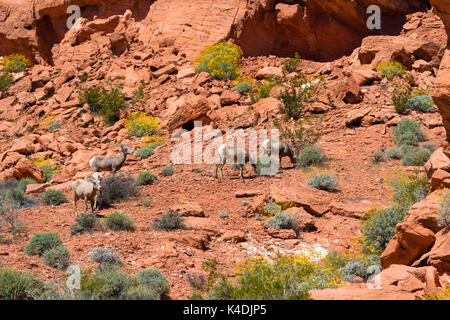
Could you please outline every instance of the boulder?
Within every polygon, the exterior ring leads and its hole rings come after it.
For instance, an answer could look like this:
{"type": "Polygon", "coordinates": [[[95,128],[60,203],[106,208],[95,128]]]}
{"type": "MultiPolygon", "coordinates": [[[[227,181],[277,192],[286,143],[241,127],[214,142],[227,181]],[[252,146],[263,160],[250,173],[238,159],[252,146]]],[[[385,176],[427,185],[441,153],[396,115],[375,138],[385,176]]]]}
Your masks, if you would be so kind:
{"type": "Polygon", "coordinates": [[[42,182],[42,171],[30,160],[26,158],[21,158],[14,167],[13,174],[14,177],[19,180],[25,178],[29,178],[33,179],[38,182],[42,182]]]}
{"type": "Polygon", "coordinates": [[[256,78],[260,79],[264,79],[271,78],[276,76],[281,78],[282,76],[283,78],[283,73],[281,69],[282,68],[272,67],[266,67],[259,70],[256,75],[256,78]]]}
{"type": "Polygon", "coordinates": [[[435,242],[436,238],[435,233],[442,229],[437,224],[436,218],[438,215],[440,207],[439,204],[443,196],[441,191],[435,191],[419,202],[412,206],[406,215],[404,221],[396,226],[395,235],[386,248],[380,257],[383,268],[387,268],[393,264],[397,264],[410,265],[424,254],[429,251],[435,242]]]}

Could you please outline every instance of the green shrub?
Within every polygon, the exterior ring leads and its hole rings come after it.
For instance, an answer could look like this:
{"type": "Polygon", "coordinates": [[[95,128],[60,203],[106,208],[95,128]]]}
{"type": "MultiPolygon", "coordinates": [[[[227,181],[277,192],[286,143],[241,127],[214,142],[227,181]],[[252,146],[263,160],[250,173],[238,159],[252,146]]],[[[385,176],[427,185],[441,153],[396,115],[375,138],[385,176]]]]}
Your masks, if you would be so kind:
{"type": "Polygon", "coordinates": [[[7,74],[2,74],[4,75],[0,75],[0,92],[3,92],[7,90],[14,81],[14,79],[11,75],[7,74]]]}
{"type": "Polygon", "coordinates": [[[120,230],[133,231],[134,229],[134,223],[132,219],[121,212],[117,211],[116,211],[111,214],[106,216],[105,223],[106,227],[112,230],[116,231],[120,230]]]}
{"type": "Polygon", "coordinates": [[[30,180],[22,180],[18,182],[14,180],[6,180],[0,181],[0,211],[5,210],[16,210],[24,208],[31,207],[37,204],[36,200],[25,195],[26,185],[35,180],[28,179],[30,180]]]}
{"type": "Polygon", "coordinates": [[[313,262],[301,255],[295,256],[282,256],[276,257],[271,261],[262,257],[252,258],[242,263],[236,276],[236,284],[233,284],[224,278],[209,291],[208,298],[215,300],[305,300],[309,299],[309,291],[314,289],[337,288],[336,280],[337,272],[330,269],[329,265],[322,261],[318,262],[313,262]]]}
{"type": "Polygon", "coordinates": [[[308,186],[311,187],[321,190],[331,191],[335,190],[338,186],[338,182],[336,180],[334,176],[326,174],[320,174],[310,179],[307,183],[308,186]]]}
{"type": "Polygon", "coordinates": [[[103,181],[102,186],[102,207],[109,207],[113,203],[119,201],[126,200],[129,198],[138,194],[138,191],[135,184],[135,179],[131,176],[127,175],[121,174],[112,175],[108,175],[103,181]]]}
{"type": "Polygon", "coordinates": [[[421,147],[430,151],[430,152],[434,152],[437,148],[434,144],[430,143],[423,143],[421,146],[421,147]]]}
{"type": "Polygon", "coordinates": [[[388,182],[394,192],[393,196],[393,200],[401,206],[408,208],[414,204],[425,198],[429,192],[429,188],[428,179],[426,176],[415,173],[404,177],[389,179],[388,182]]]}
{"type": "Polygon", "coordinates": [[[30,65],[31,67],[31,63],[24,55],[18,54],[12,54],[5,57],[4,58],[1,62],[1,63],[3,67],[3,72],[10,73],[16,73],[21,72],[28,68],[30,65]]]}
{"type": "Polygon", "coordinates": [[[274,218],[271,219],[266,221],[265,226],[268,228],[272,227],[278,230],[283,229],[293,229],[295,220],[291,215],[284,213],[277,213],[274,218]]]}
{"type": "Polygon", "coordinates": [[[147,148],[143,148],[137,151],[136,155],[142,159],[145,159],[153,155],[154,153],[154,148],[150,147],[145,147],[147,148]]]}
{"type": "Polygon", "coordinates": [[[420,124],[414,120],[410,119],[404,119],[399,121],[397,125],[393,128],[393,134],[395,143],[399,146],[404,145],[404,144],[413,146],[419,144],[417,143],[426,140],[426,136],[420,128],[420,124]]]}
{"type": "Polygon", "coordinates": [[[402,222],[406,214],[407,208],[399,206],[395,206],[386,209],[375,211],[364,223],[362,229],[364,240],[363,248],[368,252],[373,249],[381,253],[395,234],[395,228],[398,223],[402,222]]]}
{"type": "Polygon", "coordinates": [[[88,80],[88,76],[87,72],[85,72],[79,76],[80,83],[83,83],[87,81],[88,80]]]}
{"type": "Polygon", "coordinates": [[[433,100],[430,96],[426,95],[421,95],[410,98],[405,105],[406,108],[418,111],[425,113],[431,113],[435,112],[435,110],[433,100]]]}
{"type": "Polygon", "coordinates": [[[133,279],[133,282],[139,286],[150,288],[157,295],[159,299],[168,295],[169,293],[170,283],[163,275],[159,270],[155,269],[146,269],[138,273],[137,273],[133,279]]]}
{"type": "Polygon", "coordinates": [[[217,44],[209,46],[202,51],[196,58],[194,62],[196,73],[205,72],[209,73],[211,77],[217,80],[230,79],[235,79],[240,75],[239,65],[239,61],[243,53],[239,46],[228,42],[221,42],[217,44]]]}
{"type": "Polygon", "coordinates": [[[169,210],[168,213],[165,214],[159,218],[155,218],[152,223],[153,228],[156,230],[168,231],[178,229],[186,229],[186,227],[184,223],[184,218],[180,216],[178,212],[174,212],[173,210],[169,210]]]}
{"type": "Polygon", "coordinates": [[[392,102],[394,106],[397,113],[402,114],[406,111],[406,105],[410,98],[411,98],[412,92],[410,88],[408,87],[395,86],[395,88],[392,95],[392,102]]]}
{"type": "Polygon", "coordinates": [[[57,121],[53,123],[48,127],[49,132],[50,131],[55,131],[60,129],[61,127],[61,121],[57,121]]]}
{"type": "Polygon", "coordinates": [[[450,192],[447,192],[444,196],[443,200],[440,204],[439,217],[438,215],[437,220],[438,226],[439,226],[443,228],[448,227],[450,226],[450,192]]]}
{"type": "Polygon", "coordinates": [[[83,213],[78,215],[75,219],[75,223],[72,227],[71,225],[72,234],[87,232],[91,231],[98,223],[98,219],[96,215],[91,213],[83,213]]]}
{"type": "Polygon", "coordinates": [[[386,157],[392,159],[396,159],[398,160],[403,158],[403,154],[401,150],[399,149],[392,149],[387,151],[386,150],[385,155],[386,157]]]}
{"type": "Polygon", "coordinates": [[[257,160],[256,169],[256,173],[259,175],[275,175],[278,171],[280,167],[280,163],[279,160],[273,157],[265,155],[261,155],[257,160]]]}
{"type": "Polygon", "coordinates": [[[264,81],[266,82],[258,83],[258,85],[254,87],[250,90],[250,97],[252,102],[255,103],[261,99],[266,98],[268,98],[272,89],[277,83],[273,81],[264,81]]]}
{"type": "Polygon", "coordinates": [[[308,167],[312,165],[319,165],[323,163],[324,161],[323,149],[312,146],[308,146],[301,151],[297,158],[297,163],[296,163],[298,167],[308,167]]]}
{"type": "Polygon", "coordinates": [[[296,51],[294,58],[289,58],[283,61],[283,65],[282,69],[283,73],[288,74],[293,72],[297,70],[296,69],[298,65],[302,60],[297,52],[296,51]]]}
{"type": "Polygon", "coordinates": [[[427,149],[417,148],[410,148],[404,155],[403,161],[402,164],[406,166],[423,166],[429,159],[431,155],[431,151],[427,149]]]}
{"type": "Polygon", "coordinates": [[[96,262],[101,264],[118,265],[122,265],[122,262],[120,256],[115,250],[106,248],[93,248],[89,254],[92,259],[96,262]]]}
{"type": "Polygon", "coordinates": [[[153,204],[153,200],[149,199],[150,200],[145,200],[141,202],[141,206],[142,205],[146,207],[148,207],[152,205],[153,204]]]}
{"type": "Polygon", "coordinates": [[[381,151],[378,151],[374,152],[374,153],[372,157],[372,162],[374,163],[378,163],[385,160],[386,156],[385,152],[381,151]]]}
{"type": "Polygon", "coordinates": [[[131,284],[131,277],[128,275],[119,271],[115,268],[97,268],[95,274],[101,282],[101,286],[97,293],[100,299],[122,299],[124,295],[129,288],[131,284]]]}
{"type": "Polygon", "coordinates": [[[43,286],[43,282],[35,277],[33,274],[19,272],[14,270],[6,269],[0,269],[0,300],[34,300],[33,295],[41,292],[43,286]]]}
{"type": "Polygon", "coordinates": [[[84,89],[83,95],[79,98],[79,102],[81,105],[88,104],[92,113],[101,115],[104,121],[109,124],[113,124],[119,120],[120,114],[120,110],[126,107],[125,100],[125,95],[122,91],[120,86],[108,90],[103,87],[100,87],[84,89]]]}
{"type": "Polygon", "coordinates": [[[288,122],[291,118],[294,120],[298,120],[304,115],[305,109],[316,100],[314,99],[317,87],[321,88],[323,85],[320,81],[319,84],[314,84],[312,80],[308,80],[303,74],[299,73],[297,78],[290,80],[278,98],[282,102],[279,106],[280,113],[284,115],[284,120],[288,122]]]}
{"type": "Polygon", "coordinates": [[[67,247],[61,245],[44,252],[43,257],[46,264],[57,269],[62,270],[66,269],[69,266],[70,262],[69,263],[70,257],[70,253],[67,247]]]}
{"type": "Polygon", "coordinates": [[[386,78],[390,81],[391,81],[396,77],[401,77],[405,76],[406,73],[405,68],[402,64],[396,61],[392,60],[388,61],[384,61],[377,66],[377,71],[379,71],[382,78],[386,78]]]}
{"type": "Polygon", "coordinates": [[[380,263],[379,257],[376,255],[369,255],[361,258],[352,260],[346,264],[343,268],[339,269],[338,272],[341,273],[342,279],[349,282],[353,282],[354,277],[360,277],[366,282],[372,277],[381,272],[382,270],[380,263]]]}
{"type": "Polygon", "coordinates": [[[240,83],[234,87],[233,88],[232,90],[237,92],[241,94],[247,92],[251,91],[253,87],[252,86],[250,83],[244,82],[242,82],[240,83]]]}
{"type": "Polygon", "coordinates": [[[43,193],[41,199],[46,205],[50,205],[57,206],[64,203],[68,202],[67,198],[65,196],[64,192],[60,190],[48,189],[43,193]]]}
{"type": "Polygon", "coordinates": [[[32,184],[37,184],[37,183],[34,179],[28,178],[23,178],[18,181],[18,187],[25,192],[27,188],[27,185],[32,184]]]}
{"type": "Polygon", "coordinates": [[[36,233],[26,246],[24,248],[24,252],[29,255],[37,255],[41,256],[47,251],[62,245],[62,242],[57,233],[36,233]]]}
{"type": "Polygon", "coordinates": [[[161,174],[164,176],[172,176],[175,172],[172,166],[167,166],[163,168],[162,167],[161,174]]]}
{"type": "Polygon", "coordinates": [[[135,185],[139,186],[152,184],[158,180],[158,177],[152,173],[150,172],[143,172],[139,174],[139,175],[136,179],[135,185]]]}

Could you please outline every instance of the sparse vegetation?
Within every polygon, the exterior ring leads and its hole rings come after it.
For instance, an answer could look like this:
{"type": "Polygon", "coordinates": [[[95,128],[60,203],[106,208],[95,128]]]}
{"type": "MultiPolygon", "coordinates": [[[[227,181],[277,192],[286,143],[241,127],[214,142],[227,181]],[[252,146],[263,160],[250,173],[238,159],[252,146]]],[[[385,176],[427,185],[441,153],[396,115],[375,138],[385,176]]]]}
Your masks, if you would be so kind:
{"type": "MultiPolygon", "coordinates": [[[[315,261],[310,257],[306,255],[296,255],[294,256],[283,256],[277,257],[272,260],[266,259],[262,257],[250,258],[238,266],[235,283],[230,282],[221,274],[216,275],[213,279],[221,281],[214,285],[207,291],[208,299],[219,300],[307,300],[309,296],[308,292],[313,289],[336,288],[340,282],[337,271],[326,259],[319,259],[315,261]]],[[[200,293],[194,296],[201,298],[200,293]]],[[[208,288],[207,284],[204,288],[208,288]]]]}
{"type": "Polygon", "coordinates": [[[96,262],[101,264],[118,265],[122,265],[122,262],[120,256],[114,249],[102,248],[93,248],[89,254],[92,259],[96,262]]]}
{"type": "Polygon", "coordinates": [[[362,232],[364,236],[364,240],[363,249],[368,252],[375,249],[375,252],[381,253],[395,234],[395,228],[398,223],[402,222],[406,214],[407,208],[399,206],[392,207],[377,211],[370,215],[363,225],[362,232]]]}
{"type": "Polygon", "coordinates": [[[440,227],[445,228],[450,226],[450,192],[446,192],[446,193],[443,200],[440,204],[439,216],[437,218],[437,222],[440,227]]]}
{"type": "Polygon", "coordinates": [[[161,173],[162,175],[167,177],[168,176],[172,176],[175,172],[172,166],[167,166],[163,168],[162,167],[161,173]]]}
{"type": "Polygon", "coordinates": [[[32,161],[37,167],[41,169],[42,173],[42,182],[45,183],[51,181],[53,175],[61,171],[62,167],[53,160],[54,159],[48,158],[43,159],[37,158],[33,158],[32,161]]]}
{"type": "Polygon", "coordinates": [[[35,277],[33,274],[28,273],[24,273],[5,268],[6,269],[0,269],[0,300],[34,300],[32,295],[42,293],[43,282],[35,277]]]}
{"type": "Polygon", "coordinates": [[[296,52],[294,57],[293,58],[289,58],[283,61],[283,65],[282,70],[284,74],[288,74],[296,71],[296,69],[298,65],[302,60],[297,52],[296,52]]]}
{"type": "Polygon", "coordinates": [[[405,107],[406,108],[414,110],[425,113],[431,113],[435,112],[435,110],[433,100],[430,96],[426,95],[418,95],[420,96],[415,96],[411,98],[406,102],[405,107]]]}
{"type": "Polygon", "coordinates": [[[118,211],[116,211],[111,214],[107,215],[105,219],[105,226],[110,229],[116,231],[122,230],[129,231],[134,231],[134,223],[132,219],[123,213],[118,211]]]}
{"type": "Polygon", "coordinates": [[[150,172],[144,172],[140,173],[136,179],[135,185],[139,186],[152,184],[157,181],[158,181],[158,177],[152,173],[150,172]]]}
{"type": "Polygon", "coordinates": [[[122,92],[122,85],[118,85],[120,86],[113,87],[109,90],[103,87],[87,88],[89,89],[83,88],[83,93],[79,100],[80,105],[88,104],[92,113],[101,115],[103,119],[106,123],[111,125],[118,121],[120,116],[120,110],[126,108],[125,97],[126,99],[125,93],[122,92]]]}
{"type": "Polygon", "coordinates": [[[48,126],[48,130],[51,131],[55,131],[60,129],[62,124],[61,121],[57,121],[48,126]]]}
{"type": "Polygon", "coordinates": [[[411,88],[405,86],[395,85],[394,90],[392,94],[392,102],[394,106],[397,113],[402,114],[406,111],[407,107],[406,106],[407,102],[411,99],[412,92],[411,88]]]}
{"type": "Polygon", "coordinates": [[[253,87],[251,83],[246,82],[242,82],[240,83],[234,87],[233,88],[232,90],[237,92],[241,94],[244,93],[251,91],[253,87]]]}
{"type": "Polygon", "coordinates": [[[207,47],[198,55],[194,61],[194,67],[196,73],[206,72],[210,74],[212,78],[217,80],[228,79],[235,79],[240,75],[239,61],[243,53],[239,46],[229,42],[221,42],[207,47]]]}
{"type": "Polygon", "coordinates": [[[314,165],[321,165],[324,161],[323,149],[311,146],[308,146],[303,149],[300,153],[297,158],[297,166],[303,168],[308,167],[314,165]]]}
{"type": "Polygon", "coordinates": [[[419,123],[414,120],[410,119],[404,119],[399,121],[397,125],[393,128],[393,134],[395,143],[399,146],[401,146],[405,144],[413,146],[418,144],[420,142],[426,140],[426,135],[422,131],[419,123]]]}
{"type": "Polygon", "coordinates": [[[1,65],[3,66],[3,72],[8,73],[16,73],[24,71],[26,69],[31,66],[31,64],[30,60],[25,57],[24,55],[18,54],[12,54],[7,56],[1,61],[1,65]]]}
{"type": "Polygon", "coordinates": [[[36,233],[26,246],[24,248],[24,252],[29,255],[37,255],[41,256],[47,251],[53,249],[62,245],[62,242],[57,233],[36,233]]]}
{"type": "Polygon", "coordinates": [[[152,223],[153,228],[156,230],[168,231],[178,229],[186,229],[186,227],[184,223],[184,218],[181,217],[177,211],[175,213],[173,210],[169,210],[168,212],[159,218],[155,218],[152,223]]]}
{"type": "Polygon", "coordinates": [[[14,81],[14,79],[11,75],[7,74],[2,74],[4,75],[0,75],[0,92],[3,92],[7,90],[14,81]]]}
{"type": "Polygon", "coordinates": [[[58,206],[64,203],[67,203],[68,201],[63,191],[60,190],[48,189],[46,190],[45,190],[41,198],[42,201],[47,205],[58,206]]]}
{"type": "Polygon", "coordinates": [[[66,269],[69,265],[70,264],[69,259],[70,261],[70,252],[67,247],[61,245],[54,248],[48,250],[44,252],[43,256],[44,262],[48,265],[57,269],[62,270],[66,269]]]}
{"type": "Polygon", "coordinates": [[[345,266],[338,270],[338,273],[340,273],[343,280],[350,282],[354,282],[354,277],[360,277],[366,283],[369,279],[382,271],[379,258],[377,255],[368,255],[360,258],[352,259],[351,261],[347,262],[345,266]]]}
{"type": "Polygon", "coordinates": [[[382,78],[386,78],[390,81],[391,81],[396,77],[401,77],[405,76],[406,73],[405,68],[402,64],[396,61],[392,60],[388,61],[384,61],[379,64],[376,69],[380,74],[382,78]]]}
{"type": "Polygon", "coordinates": [[[432,153],[430,150],[421,148],[417,148],[413,147],[414,148],[410,148],[405,152],[403,160],[403,165],[408,166],[423,166],[429,159],[432,153]]]}
{"type": "Polygon", "coordinates": [[[136,152],[136,155],[142,159],[145,159],[153,155],[154,153],[154,148],[150,147],[146,147],[141,149],[136,152]]]}
{"type": "Polygon", "coordinates": [[[102,198],[103,196],[102,206],[107,207],[111,206],[115,202],[126,200],[138,194],[138,191],[135,184],[135,179],[131,176],[120,173],[115,175],[109,175],[103,180],[102,189],[102,198]]]}
{"type": "Polygon", "coordinates": [[[282,207],[271,200],[270,199],[264,208],[264,214],[269,217],[272,217],[282,213],[282,207]]]}
{"type": "Polygon", "coordinates": [[[293,229],[295,220],[291,215],[282,212],[275,214],[274,218],[270,219],[266,221],[265,226],[268,228],[272,227],[278,230],[283,229],[293,229]]]}
{"type": "Polygon", "coordinates": [[[338,182],[337,182],[335,177],[331,175],[325,174],[320,174],[310,179],[307,183],[308,186],[311,187],[321,190],[329,191],[333,191],[337,189],[338,185],[338,182]]]}
{"type": "Polygon", "coordinates": [[[99,223],[96,215],[91,213],[83,213],[78,215],[75,219],[75,223],[71,228],[72,234],[77,234],[85,232],[89,232],[99,223]]]}

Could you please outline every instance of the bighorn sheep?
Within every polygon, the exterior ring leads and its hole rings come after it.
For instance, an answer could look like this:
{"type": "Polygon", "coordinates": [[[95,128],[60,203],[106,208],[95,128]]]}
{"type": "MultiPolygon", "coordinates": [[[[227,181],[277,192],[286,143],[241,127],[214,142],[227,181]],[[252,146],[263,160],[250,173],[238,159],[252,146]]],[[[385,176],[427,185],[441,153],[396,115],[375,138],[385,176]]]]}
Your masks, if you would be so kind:
{"type": "Polygon", "coordinates": [[[112,174],[115,175],[116,171],[120,169],[124,163],[128,154],[133,154],[134,150],[130,149],[127,145],[120,145],[122,150],[122,154],[118,155],[114,155],[106,156],[97,155],[93,157],[89,160],[89,164],[92,169],[94,173],[100,171],[112,171],[112,174]]]}
{"type": "Polygon", "coordinates": [[[286,156],[289,157],[290,160],[293,165],[295,165],[296,161],[295,153],[293,149],[289,145],[284,142],[280,141],[276,142],[271,140],[272,139],[266,139],[263,143],[262,150],[263,148],[263,153],[264,155],[268,155],[270,150],[272,150],[272,152],[276,153],[278,152],[280,168],[282,168],[281,165],[281,159],[286,156]]]}
{"type": "Polygon", "coordinates": [[[101,188],[100,181],[90,177],[85,179],[78,179],[72,183],[72,187],[74,199],[73,206],[75,215],[78,216],[76,208],[76,203],[78,199],[83,198],[85,201],[85,212],[87,212],[87,201],[89,200],[91,205],[92,213],[95,213],[95,209],[94,206],[97,195],[97,193],[101,188]]]}
{"type": "Polygon", "coordinates": [[[239,165],[240,169],[240,173],[239,177],[243,180],[243,171],[245,163],[249,162],[252,166],[256,173],[256,163],[253,159],[253,157],[249,154],[248,150],[242,147],[229,144],[223,144],[218,148],[219,160],[216,166],[215,173],[215,177],[218,178],[218,171],[220,167],[222,179],[224,177],[223,172],[223,167],[227,161],[227,160],[232,161],[230,160],[236,161],[239,165]]]}
{"type": "MultiPolygon", "coordinates": [[[[103,197],[101,187],[97,192],[95,199],[94,206],[95,209],[99,209],[101,206],[103,197]]],[[[99,182],[100,186],[102,186],[101,185],[103,178],[102,174],[98,172],[93,172],[95,173],[90,174],[84,178],[87,180],[91,178],[99,182]]]]}

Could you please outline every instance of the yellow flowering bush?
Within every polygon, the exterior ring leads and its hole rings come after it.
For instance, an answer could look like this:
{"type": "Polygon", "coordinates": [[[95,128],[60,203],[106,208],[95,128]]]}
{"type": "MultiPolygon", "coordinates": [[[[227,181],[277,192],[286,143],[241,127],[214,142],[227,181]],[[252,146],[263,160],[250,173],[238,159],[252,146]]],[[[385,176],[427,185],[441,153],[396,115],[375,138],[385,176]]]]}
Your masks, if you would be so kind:
{"type": "Polygon", "coordinates": [[[56,117],[57,117],[54,113],[50,113],[41,120],[39,122],[39,126],[43,128],[48,129],[49,126],[56,122],[56,117]]]}
{"type": "Polygon", "coordinates": [[[405,68],[402,64],[398,62],[393,60],[388,60],[390,61],[384,61],[379,64],[376,68],[376,69],[380,74],[382,78],[386,77],[389,81],[392,81],[396,76],[401,77],[405,76],[406,73],[405,68]]]}
{"type": "Polygon", "coordinates": [[[7,73],[12,73],[21,72],[23,71],[30,66],[31,66],[31,62],[24,55],[18,54],[13,54],[6,56],[1,62],[2,67],[3,65],[3,71],[7,73]]]}
{"type": "Polygon", "coordinates": [[[133,113],[126,119],[124,123],[124,127],[128,129],[132,135],[138,137],[151,136],[156,134],[158,129],[160,129],[160,125],[159,121],[155,118],[144,113],[133,113]]]}
{"type": "Polygon", "coordinates": [[[446,287],[441,291],[436,292],[432,292],[427,294],[423,296],[422,300],[450,300],[450,283],[447,283],[446,287]]]}
{"type": "Polygon", "coordinates": [[[229,79],[234,80],[240,75],[239,61],[243,54],[242,50],[238,45],[227,42],[222,42],[206,47],[195,59],[193,64],[196,73],[205,72],[209,73],[211,77],[218,80],[229,79]]]}
{"type": "Polygon", "coordinates": [[[35,158],[30,160],[39,168],[42,170],[43,175],[42,180],[43,182],[47,182],[51,180],[52,176],[56,173],[62,170],[62,167],[53,160],[54,159],[48,158],[43,159],[35,158]]]}
{"type": "Polygon", "coordinates": [[[151,146],[155,148],[160,145],[162,145],[165,141],[164,137],[156,134],[157,135],[152,135],[144,138],[141,142],[140,145],[142,148],[146,148],[151,146]]]}

